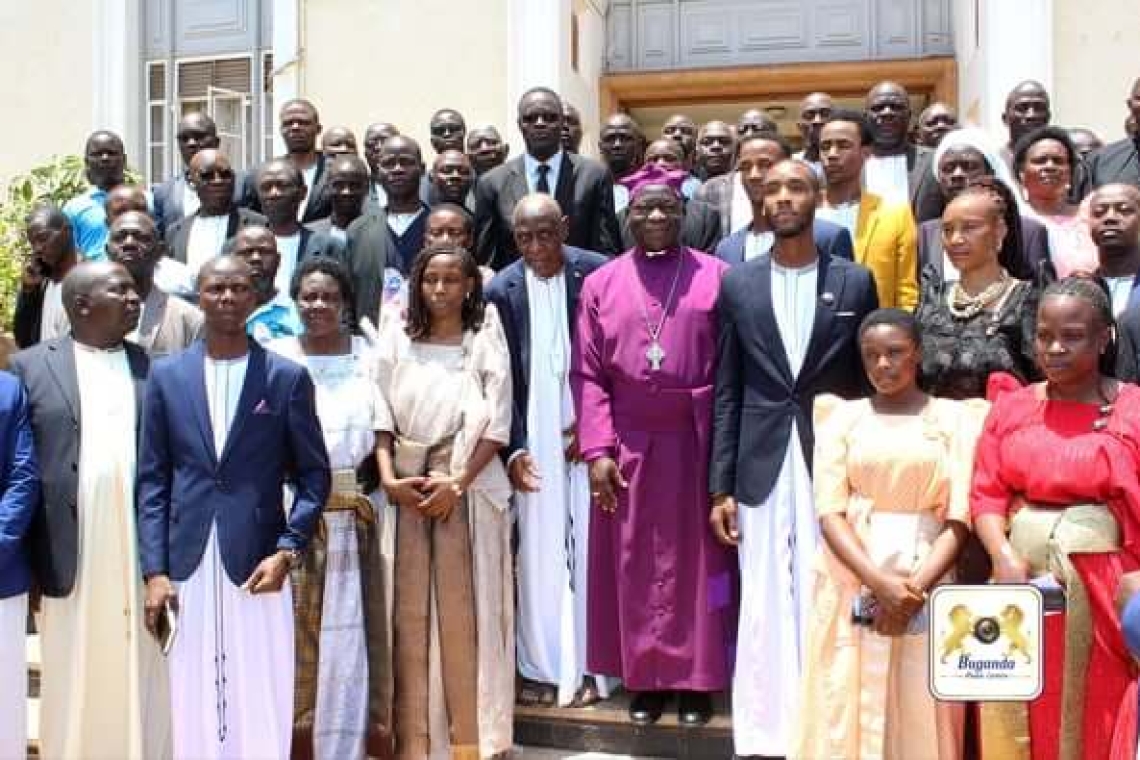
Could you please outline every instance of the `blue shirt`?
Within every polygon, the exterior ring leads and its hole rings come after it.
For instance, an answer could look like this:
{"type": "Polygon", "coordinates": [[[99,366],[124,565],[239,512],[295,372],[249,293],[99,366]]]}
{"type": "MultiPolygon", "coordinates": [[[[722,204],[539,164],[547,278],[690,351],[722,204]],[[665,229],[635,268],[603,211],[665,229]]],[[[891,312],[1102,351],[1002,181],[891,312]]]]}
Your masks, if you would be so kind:
{"type": "Polygon", "coordinates": [[[303,327],[294,303],[285,292],[279,291],[274,298],[258,307],[247,319],[247,334],[263,346],[272,339],[300,336],[303,332],[303,327]]]}
{"type": "Polygon", "coordinates": [[[537,184],[539,180],[538,166],[545,164],[550,168],[546,175],[551,197],[555,196],[563,156],[563,152],[560,150],[545,161],[540,161],[528,153],[524,153],[524,166],[529,193],[537,193],[537,184]]]}
{"type": "MultiPolygon", "coordinates": [[[[74,197],[64,205],[62,211],[69,219],[73,228],[74,242],[86,261],[95,261],[107,259],[106,246],[109,231],[106,219],[105,202],[109,192],[93,186],[83,193],[74,197]]],[[[145,193],[149,211],[154,214],[154,202],[152,194],[148,189],[145,193]]]]}
{"type": "Polygon", "coordinates": [[[85,260],[102,260],[106,258],[105,248],[108,234],[104,205],[108,192],[97,187],[93,187],[68,201],[62,209],[71,222],[75,243],[85,260]]]}

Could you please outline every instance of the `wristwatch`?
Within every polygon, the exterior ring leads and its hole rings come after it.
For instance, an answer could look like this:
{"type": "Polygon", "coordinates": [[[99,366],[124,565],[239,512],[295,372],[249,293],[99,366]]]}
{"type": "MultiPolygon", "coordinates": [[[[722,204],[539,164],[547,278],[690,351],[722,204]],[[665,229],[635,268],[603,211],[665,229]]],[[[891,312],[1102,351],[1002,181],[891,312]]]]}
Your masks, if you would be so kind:
{"type": "Polygon", "coordinates": [[[286,557],[289,570],[294,570],[300,566],[302,559],[302,552],[296,549],[284,549],[283,551],[286,557]]]}

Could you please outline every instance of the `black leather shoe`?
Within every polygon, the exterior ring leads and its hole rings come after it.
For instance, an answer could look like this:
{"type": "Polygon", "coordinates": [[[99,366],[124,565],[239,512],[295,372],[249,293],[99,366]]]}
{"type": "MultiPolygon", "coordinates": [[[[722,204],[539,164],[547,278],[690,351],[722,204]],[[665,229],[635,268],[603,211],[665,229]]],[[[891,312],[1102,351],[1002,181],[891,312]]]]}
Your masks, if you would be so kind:
{"type": "Polygon", "coordinates": [[[643,726],[655,724],[661,716],[666,699],[666,694],[661,692],[642,692],[635,695],[630,704],[629,713],[631,720],[635,725],[643,726]]]}
{"type": "Polygon", "coordinates": [[[680,692],[678,700],[678,719],[681,726],[686,727],[699,727],[705,725],[711,718],[713,710],[711,695],[703,692],[680,692]]]}

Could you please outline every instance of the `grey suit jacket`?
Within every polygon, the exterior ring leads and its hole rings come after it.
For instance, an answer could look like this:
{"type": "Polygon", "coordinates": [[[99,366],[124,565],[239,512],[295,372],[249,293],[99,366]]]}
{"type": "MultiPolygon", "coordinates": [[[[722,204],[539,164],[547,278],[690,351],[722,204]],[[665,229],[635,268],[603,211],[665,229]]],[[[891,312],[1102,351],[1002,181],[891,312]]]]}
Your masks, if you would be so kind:
{"type": "Polygon", "coordinates": [[[138,325],[136,342],[153,359],[182,351],[202,336],[203,316],[199,309],[182,299],[170,296],[156,286],[152,286],[151,290],[144,302],[142,314],[138,325]]]}
{"type": "MultiPolygon", "coordinates": [[[[10,370],[22,380],[27,390],[30,416],[42,483],[42,508],[36,510],[30,534],[33,574],[45,597],[67,597],[74,587],[78,557],[79,535],[77,508],[82,416],[73,342],[69,336],[40,343],[11,357],[10,370]]],[[[136,345],[124,343],[134,384],[136,412],[136,435],[141,417],[141,404],[149,363],[146,353],[136,345]]]]}
{"type": "MultiPolygon", "coordinates": [[[[569,223],[568,245],[609,255],[619,253],[621,237],[614,210],[612,184],[608,171],[597,161],[578,155],[563,153],[554,195],[569,223]]],[[[519,257],[513,236],[512,216],[516,203],[528,193],[524,158],[519,156],[480,176],[475,186],[476,248],[479,262],[499,271],[519,257]]]]}

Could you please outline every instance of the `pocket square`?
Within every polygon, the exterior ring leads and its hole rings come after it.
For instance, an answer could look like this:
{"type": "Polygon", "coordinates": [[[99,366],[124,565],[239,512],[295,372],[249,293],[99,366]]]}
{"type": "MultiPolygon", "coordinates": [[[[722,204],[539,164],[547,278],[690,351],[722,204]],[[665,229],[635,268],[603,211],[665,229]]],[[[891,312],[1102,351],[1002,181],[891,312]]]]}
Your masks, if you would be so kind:
{"type": "Polygon", "coordinates": [[[837,317],[851,317],[855,316],[855,311],[837,311],[836,314],[837,317]]]}
{"type": "Polygon", "coordinates": [[[265,399],[261,399],[254,408],[252,412],[254,414],[268,414],[272,412],[268,405],[265,399]]]}

